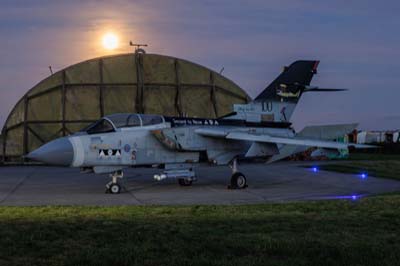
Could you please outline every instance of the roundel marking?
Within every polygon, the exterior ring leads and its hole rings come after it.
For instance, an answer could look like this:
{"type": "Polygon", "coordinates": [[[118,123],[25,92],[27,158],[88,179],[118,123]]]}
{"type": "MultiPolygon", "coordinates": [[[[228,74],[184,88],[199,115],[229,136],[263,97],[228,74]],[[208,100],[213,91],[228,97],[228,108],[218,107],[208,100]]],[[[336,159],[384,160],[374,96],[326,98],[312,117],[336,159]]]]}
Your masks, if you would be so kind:
{"type": "Polygon", "coordinates": [[[125,144],[124,147],[124,151],[127,153],[129,153],[131,149],[130,145],[129,144],[125,144]]]}

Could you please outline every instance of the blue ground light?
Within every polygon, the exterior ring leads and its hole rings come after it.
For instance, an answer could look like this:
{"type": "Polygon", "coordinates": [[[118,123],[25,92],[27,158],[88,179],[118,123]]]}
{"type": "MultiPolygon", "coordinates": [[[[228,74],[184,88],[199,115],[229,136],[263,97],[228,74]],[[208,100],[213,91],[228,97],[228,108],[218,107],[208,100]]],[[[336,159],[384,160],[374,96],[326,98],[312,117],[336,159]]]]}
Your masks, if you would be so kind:
{"type": "Polygon", "coordinates": [[[366,179],[368,176],[368,174],[366,173],[361,173],[360,175],[361,179],[366,179]]]}
{"type": "MultiPolygon", "coordinates": [[[[361,179],[366,179],[368,177],[368,173],[364,172],[363,172],[358,175],[361,179]]],[[[318,173],[319,172],[319,168],[317,166],[313,166],[312,168],[311,166],[311,171],[315,173],[318,173]]]]}
{"type": "Polygon", "coordinates": [[[358,194],[359,195],[355,194],[352,194],[354,195],[350,195],[336,196],[332,197],[332,199],[346,199],[350,200],[355,201],[361,198],[364,195],[358,194]]]}

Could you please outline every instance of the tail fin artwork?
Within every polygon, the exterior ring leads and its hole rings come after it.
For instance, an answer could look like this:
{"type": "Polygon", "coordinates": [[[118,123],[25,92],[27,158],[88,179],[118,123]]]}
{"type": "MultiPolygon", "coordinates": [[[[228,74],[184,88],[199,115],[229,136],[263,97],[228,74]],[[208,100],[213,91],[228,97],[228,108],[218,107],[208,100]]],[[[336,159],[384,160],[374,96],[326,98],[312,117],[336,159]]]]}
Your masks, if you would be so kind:
{"type": "Polygon", "coordinates": [[[313,77],[317,72],[319,61],[313,60],[300,60],[296,61],[289,66],[284,68],[282,73],[273,81],[268,85],[266,89],[259,94],[255,99],[255,101],[272,100],[284,100],[292,102],[297,102],[303,92],[310,83],[313,77]]]}
{"type": "Polygon", "coordinates": [[[264,89],[253,101],[248,104],[238,104],[234,105],[234,114],[223,119],[241,119],[253,122],[283,122],[288,123],[301,96],[306,92],[319,92],[342,91],[347,89],[321,88],[310,85],[313,76],[317,73],[317,69],[319,64],[319,60],[299,60],[292,63],[290,66],[284,67],[283,72],[264,89]]]}

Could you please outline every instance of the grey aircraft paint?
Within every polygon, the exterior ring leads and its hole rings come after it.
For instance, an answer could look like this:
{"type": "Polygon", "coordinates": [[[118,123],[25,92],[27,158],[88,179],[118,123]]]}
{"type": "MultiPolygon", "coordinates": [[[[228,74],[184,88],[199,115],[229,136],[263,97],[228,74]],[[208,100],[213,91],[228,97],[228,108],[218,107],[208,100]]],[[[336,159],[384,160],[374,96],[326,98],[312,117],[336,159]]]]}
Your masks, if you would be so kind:
{"type": "Polygon", "coordinates": [[[321,128],[315,127],[311,130],[306,128],[303,132],[297,133],[291,128],[289,120],[302,93],[309,91],[336,91],[336,89],[322,89],[310,86],[311,79],[316,72],[318,61],[297,61],[292,64],[276,79],[251,103],[244,105],[234,105],[233,113],[218,119],[184,118],[180,117],[166,117],[158,115],[126,114],[113,114],[105,117],[76,134],[52,141],[27,155],[29,159],[41,161],[50,164],[79,167],[86,171],[93,171],[97,173],[112,173],[112,181],[106,186],[111,193],[120,193],[120,187],[117,181],[123,174],[121,170],[128,167],[157,166],[166,169],[163,173],[154,177],[159,180],[170,177],[177,178],[180,185],[190,185],[195,179],[193,165],[202,162],[218,165],[230,164],[232,168],[231,188],[246,188],[246,177],[237,170],[237,160],[243,158],[256,158],[263,159],[267,162],[273,162],[310,147],[318,147],[327,150],[347,149],[350,145],[357,148],[367,148],[371,146],[348,143],[339,143],[332,140],[352,130],[356,125],[339,125],[321,128]],[[309,133],[323,131],[324,134],[309,133]]]}

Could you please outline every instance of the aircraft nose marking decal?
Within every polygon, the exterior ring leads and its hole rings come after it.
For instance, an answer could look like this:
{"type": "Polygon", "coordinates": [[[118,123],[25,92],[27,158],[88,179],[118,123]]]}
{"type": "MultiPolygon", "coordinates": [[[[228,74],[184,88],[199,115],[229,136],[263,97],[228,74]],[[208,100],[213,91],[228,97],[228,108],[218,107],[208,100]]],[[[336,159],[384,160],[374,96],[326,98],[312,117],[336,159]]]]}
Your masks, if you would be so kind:
{"type": "Polygon", "coordinates": [[[121,150],[119,149],[99,149],[98,156],[100,158],[120,158],[121,156],[121,150]]]}
{"type": "Polygon", "coordinates": [[[136,161],[136,152],[137,152],[135,148],[133,151],[132,149],[131,159],[132,161],[136,161]]]}

